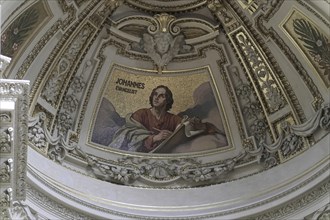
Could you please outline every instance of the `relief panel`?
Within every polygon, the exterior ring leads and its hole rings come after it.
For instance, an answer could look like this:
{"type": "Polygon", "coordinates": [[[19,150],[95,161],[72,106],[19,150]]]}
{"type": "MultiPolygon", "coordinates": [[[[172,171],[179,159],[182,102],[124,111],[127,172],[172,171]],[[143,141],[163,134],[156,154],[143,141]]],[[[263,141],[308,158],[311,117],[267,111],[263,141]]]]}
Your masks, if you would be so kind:
{"type": "Polygon", "coordinates": [[[324,85],[328,88],[330,87],[330,49],[329,36],[313,21],[301,13],[296,9],[292,9],[288,17],[282,23],[281,27],[288,36],[295,46],[301,51],[305,58],[311,65],[324,85]]]}

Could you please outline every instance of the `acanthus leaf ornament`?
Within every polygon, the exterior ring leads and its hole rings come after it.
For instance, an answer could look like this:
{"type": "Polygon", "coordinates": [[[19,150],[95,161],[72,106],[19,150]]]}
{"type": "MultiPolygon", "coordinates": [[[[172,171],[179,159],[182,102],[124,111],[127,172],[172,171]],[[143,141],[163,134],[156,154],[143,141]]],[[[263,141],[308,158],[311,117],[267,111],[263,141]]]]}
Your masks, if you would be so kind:
{"type": "Polygon", "coordinates": [[[151,183],[169,183],[181,179],[191,183],[195,183],[216,180],[214,179],[225,178],[226,174],[234,169],[235,165],[247,155],[246,152],[241,152],[238,156],[213,164],[205,164],[193,158],[173,159],[166,159],[160,160],[149,158],[140,158],[130,157],[130,156],[118,159],[118,161],[100,161],[97,157],[87,154],[82,150],[76,147],[76,151],[84,158],[85,158],[88,164],[88,168],[95,177],[106,181],[123,183],[125,184],[129,184],[140,178],[151,183]]]}
{"type": "Polygon", "coordinates": [[[13,170],[13,159],[9,158],[0,165],[0,183],[9,182],[10,180],[11,173],[13,170]]]}
{"type": "Polygon", "coordinates": [[[302,138],[311,136],[318,130],[322,129],[328,132],[330,127],[330,102],[322,106],[316,113],[314,116],[304,123],[299,125],[291,125],[287,122],[283,122],[281,125],[281,131],[278,137],[274,143],[270,144],[265,143],[265,139],[260,139],[257,150],[248,151],[248,154],[252,156],[257,156],[259,162],[264,163],[266,167],[276,166],[275,152],[280,151],[284,157],[297,153],[302,147],[304,143],[302,138]]]}
{"type": "Polygon", "coordinates": [[[29,120],[29,130],[28,137],[30,142],[40,150],[48,154],[49,158],[60,163],[64,160],[68,152],[74,150],[76,147],[76,145],[72,143],[68,143],[66,139],[61,131],[57,126],[52,135],[50,131],[49,131],[46,125],[46,114],[43,112],[39,112],[37,115],[29,120]]]}
{"type": "Polygon", "coordinates": [[[13,201],[13,206],[11,210],[10,211],[11,219],[22,219],[33,220],[40,219],[37,217],[39,217],[37,213],[34,214],[28,205],[23,201],[15,201],[14,203],[13,201]]]}
{"type": "Polygon", "coordinates": [[[13,128],[11,127],[7,128],[0,128],[0,153],[9,153],[11,152],[12,144],[13,132],[13,128]]]}
{"type": "Polygon", "coordinates": [[[282,108],[286,105],[286,101],[273,77],[269,68],[266,63],[262,58],[259,52],[256,47],[248,37],[243,32],[239,32],[236,36],[238,44],[241,46],[242,52],[245,56],[252,71],[257,78],[260,88],[263,92],[270,112],[274,112],[282,108]]]}

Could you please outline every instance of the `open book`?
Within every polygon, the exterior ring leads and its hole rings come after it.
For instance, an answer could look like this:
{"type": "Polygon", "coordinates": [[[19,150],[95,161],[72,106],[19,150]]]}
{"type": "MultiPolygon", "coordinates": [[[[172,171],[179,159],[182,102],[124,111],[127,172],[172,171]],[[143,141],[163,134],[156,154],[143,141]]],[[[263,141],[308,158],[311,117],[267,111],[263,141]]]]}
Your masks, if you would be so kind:
{"type": "Polygon", "coordinates": [[[203,132],[203,130],[192,131],[190,125],[188,121],[184,121],[186,122],[181,123],[171,135],[156,147],[156,148],[149,152],[150,153],[171,153],[175,148],[181,144],[191,140],[190,137],[194,136],[203,132]]]}

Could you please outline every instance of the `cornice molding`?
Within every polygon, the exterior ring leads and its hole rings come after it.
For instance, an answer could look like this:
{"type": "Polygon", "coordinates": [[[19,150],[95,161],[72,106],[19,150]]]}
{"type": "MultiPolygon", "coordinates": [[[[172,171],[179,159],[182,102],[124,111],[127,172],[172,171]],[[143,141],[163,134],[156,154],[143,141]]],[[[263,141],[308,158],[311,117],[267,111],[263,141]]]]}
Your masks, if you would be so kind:
{"type": "MultiPolygon", "coordinates": [[[[196,215],[189,217],[180,217],[179,219],[192,219],[214,218],[223,219],[235,217],[247,217],[247,212],[251,218],[264,219],[274,218],[279,219],[284,219],[293,214],[301,212],[307,207],[314,205],[318,206],[318,202],[324,199],[330,190],[330,183],[326,176],[329,171],[330,166],[325,161],[315,170],[311,174],[307,174],[308,178],[301,177],[295,180],[284,189],[263,200],[259,198],[257,203],[253,202],[247,200],[245,205],[228,210],[218,207],[217,209],[222,211],[213,212],[210,214],[196,215]],[[275,209],[268,207],[272,204],[277,204],[275,209]]],[[[107,207],[93,202],[95,198],[100,201],[108,199],[84,195],[69,186],[61,186],[61,183],[57,183],[47,177],[34,168],[28,170],[29,182],[28,193],[29,199],[28,204],[34,204],[33,210],[37,206],[43,207],[48,212],[55,216],[59,215],[58,210],[64,210],[59,217],[67,214],[69,216],[79,216],[82,218],[90,218],[85,214],[87,209],[91,216],[109,217],[114,218],[114,216],[127,218],[150,219],[178,219],[177,217],[160,217],[152,216],[153,214],[148,212],[144,212],[145,214],[141,215],[139,208],[134,211],[127,212],[115,210],[110,204],[116,204],[115,201],[108,203],[107,207]],[[62,204],[57,203],[53,198],[59,198],[63,197],[66,202],[62,204]],[[73,206],[76,209],[73,211],[73,206]]],[[[168,195],[175,193],[175,189],[168,191],[168,195]]],[[[206,213],[209,207],[205,206],[203,212],[206,213]]],[[[134,189],[126,188],[134,194],[134,189]]],[[[198,191],[208,190],[207,187],[198,191]]],[[[186,189],[187,194],[192,189],[186,189]]],[[[156,207],[162,212],[162,207],[156,207]]],[[[64,173],[68,172],[62,168],[64,173]]],[[[168,209],[164,205],[163,209],[168,209]]],[[[112,184],[108,183],[110,188],[112,184]]],[[[188,209],[184,212],[190,212],[188,209]]],[[[160,189],[152,189],[155,190],[162,190],[160,189]]],[[[134,204],[127,204],[129,206],[134,204]]]]}

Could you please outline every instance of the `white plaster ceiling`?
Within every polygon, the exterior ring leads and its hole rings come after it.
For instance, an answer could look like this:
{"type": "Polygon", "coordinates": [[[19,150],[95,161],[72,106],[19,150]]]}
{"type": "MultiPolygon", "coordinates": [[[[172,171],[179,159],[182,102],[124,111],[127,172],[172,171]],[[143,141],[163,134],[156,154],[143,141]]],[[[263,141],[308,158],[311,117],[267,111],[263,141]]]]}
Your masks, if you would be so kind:
{"type": "MultiPolygon", "coordinates": [[[[329,156],[329,125],[323,126],[321,118],[326,118],[329,101],[329,88],[324,71],[306,49],[293,28],[293,19],[304,19],[329,39],[329,3],[325,1],[219,1],[161,1],[127,1],[117,5],[116,1],[68,0],[52,1],[2,1],[1,9],[2,49],[7,45],[10,33],[15,44],[15,24],[20,32],[21,15],[34,8],[39,14],[39,19],[22,37],[15,50],[7,49],[7,54],[13,58],[1,72],[3,78],[30,80],[29,139],[31,161],[28,176],[30,183],[64,186],[63,193],[75,197],[65,205],[74,206],[78,200],[88,203],[89,211],[94,217],[107,216],[101,211],[93,208],[91,204],[109,211],[107,217],[116,216],[114,210],[132,217],[145,216],[163,217],[170,213],[170,217],[205,216],[216,219],[222,216],[237,218],[267,212],[278,195],[281,205],[289,201],[290,196],[296,198],[299,194],[294,188],[307,192],[302,183],[312,188],[322,182],[329,156]],[[115,149],[99,142],[93,141],[94,126],[105,90],[110,88],[109,80],[118,71],[125,77],[133,75],[144,75],[143,82],[152,86],[162,77],[167,78],[178,94],[189,85],[183,78],[181,88],[170,74],[197,81],[195,75],[208,75],[217,107],[228,144],[223,147],[210,147],[207,142],[200,141],[198,150],[161,154],[148,154],[115,149]],[[152,35],[147,29],[158,20],[154,16],[163,13],[174,16],[173,26],[177,25],[184,36],[186,49],[174,55],[159,74],[155,59],[145,50],[146,44],[141,43],[145,33],[152,35]],[[67,176],[78,176],[84,184],[96,184],[91,188],[85,189],[72,179],[57,175],[62,172],[67,176]],[[121,197],[127,190],[139,197],[139,201],[131,197],[121,197]],[[189,193],[196,193],[200,199],[190,200],[189,193]],[[160,196],[158,203],[153,200],[155,196],[149,189],[160,196]],[[124,203],[133,208],[127,209],[116,205],[124,203]],[[255,69],[261,68],[266,71],[264,76],[255,69]],[[182,196],[174,201],[176,190],[182,196]],[[106,202],[90,202],[96,198],[106,202]],[[107,193],[106,187],[116,188],[107,193]],[[95,193],[94,187],[104,189],[95,193]],[[251,208],[254,203],[258,204],[256,209],[251,208]],[[224,197],[223,206],[219,197],[224,197]],[[191,205],[194,209],[182,208],[191,205]],[[147,210],[150,205],[154,211],[147,210]],[[178,203],[179,209],[173,208],[178,203]],[[257,194],[259,188],[263,193],[257,194]],[[267,200],[266,205],[260,203],[267,200]],[[280,127],[286,123],[287,127],[280,127]]],[[[137,97],[131,101],[134,108],[141,99],[137,97]]],[[[58,196],[54,192],[50,198],[58,196]]]]}

